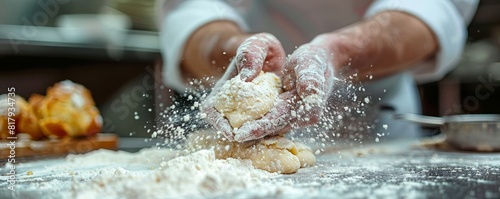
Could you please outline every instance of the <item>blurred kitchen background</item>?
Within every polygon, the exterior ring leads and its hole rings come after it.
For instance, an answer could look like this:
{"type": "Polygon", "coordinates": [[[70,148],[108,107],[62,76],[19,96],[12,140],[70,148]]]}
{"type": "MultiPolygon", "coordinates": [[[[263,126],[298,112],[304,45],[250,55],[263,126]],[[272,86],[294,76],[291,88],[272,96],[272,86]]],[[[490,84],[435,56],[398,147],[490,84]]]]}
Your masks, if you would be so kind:
{"type": "MultiPolygon", "coordinates": [[[[34,93],[45,94],[46,88],[61,80],[68,79],[85,86],[91,91],[104,119],[104,132],[116,133],[123,137],[150,137],[146,130],[153,129],[156,114],[169,104],[169,97],[172,93],[162,86],[158,76],[161,66],[161,57],[159,49],[159,40],[156,27],[156,8],[154,0],[38,0],[34,1],[0,0],[0,89],[14,86],[17,94],[27,98],[34,93]]],[[[475,16],[469,28],[469,40],[461,61],[457,67],[441,81],[425,84],[419,86],[421,94],[424,114],[437,116],[464,113],[500,113],[500,23],[500,0],[482,0],[475,16]]]]}

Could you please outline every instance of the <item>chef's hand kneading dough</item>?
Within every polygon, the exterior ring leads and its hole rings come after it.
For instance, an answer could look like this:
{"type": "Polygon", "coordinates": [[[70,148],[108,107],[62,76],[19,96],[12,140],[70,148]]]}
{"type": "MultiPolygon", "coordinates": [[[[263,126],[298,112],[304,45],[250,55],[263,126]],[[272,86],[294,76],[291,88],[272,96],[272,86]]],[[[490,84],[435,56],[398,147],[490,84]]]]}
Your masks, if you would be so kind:
{"type": "MultiPolygon", "coordinates": [[[[262,169],[270,172],[285,173],[294,173],[300,168],[314,165],[316,160],[310,148],[302,144],[293,142],[285,138],[281,135],[243,143],[235,142],[230,142],[221,135],[206,131],[203,131],[192,134],[187,143],[187,148],[192,150],[207,149],[214,149],[217,158],[223,159],[227,158],[250,159],[256,168],[262,169]]],[[[226,82],[221,88],[215,99],[215,108],[227,118],[233,128],[238,128],[246,122],[261,118],[272,108],[279,99],[279,95],[282,91],[280,78],[274,74],[261,72],[262,73],[251,82],[243,82],[238,75],[226,82]]]]}

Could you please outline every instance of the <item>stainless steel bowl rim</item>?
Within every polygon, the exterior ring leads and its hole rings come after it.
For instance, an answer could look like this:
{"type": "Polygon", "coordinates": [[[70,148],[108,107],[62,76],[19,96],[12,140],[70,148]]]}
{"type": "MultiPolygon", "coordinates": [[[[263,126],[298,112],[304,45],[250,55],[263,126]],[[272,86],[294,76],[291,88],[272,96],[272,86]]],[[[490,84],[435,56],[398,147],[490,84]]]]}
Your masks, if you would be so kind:
{"type": "Polygon", "coordinates": [[[462,115],[458,115],[446,116],[444,117],[445,121],[445,123],[459,123],[482,122],[498,122],[500,125],[500,115],[496,114],[466,114],[462,115]]]}

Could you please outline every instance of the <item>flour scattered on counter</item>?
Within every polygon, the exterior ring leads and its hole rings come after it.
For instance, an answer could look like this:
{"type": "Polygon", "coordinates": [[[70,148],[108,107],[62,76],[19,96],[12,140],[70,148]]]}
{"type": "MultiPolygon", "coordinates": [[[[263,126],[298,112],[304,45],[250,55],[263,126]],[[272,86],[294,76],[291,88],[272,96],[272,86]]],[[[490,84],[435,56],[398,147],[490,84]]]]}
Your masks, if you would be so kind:
{"type": "MultiPolygon", "coordinates": [[[[426,198],[436,196],[447,198],[455,198],[473,193],[470,198],[498,198],[500,162],[497,154],[475,154],[437,153],[433,151],[404,149],[408,144],[398,142],[393,145],[374,148],[344,150],[331,153],[326,152],[319,156],[317,165],[303,169],[292,175],[281,175],[269,173],[254,168],[246,161],[232,159],[216,160],[212,151],[205,150],[189,155],[185,155],[179,151],[166,149],[145,149],[137,153],[114,152],[102,150],[83,155],[72,155],[65,159],[45,160],[16,164],[17,180],[16,186],[17,195],[12,195],[10,191],[0,189],[0,198],[99,198],[103,199],[126,198],[216,198],[226,199],[239,198],[375,198],[426,198]],[[359,157],[359,152],[365,154],[359,157]],[[32,171],[31,176],[26,173],[32,171]]],[[[0,187],[6,186],[8,176],[0,176],[0,187]]],[[[5,172],[9,165],[0,168],[0,172],[5,172]]]]}
{"type": "Polygon", "coordinates": [[[117,152],[106,150],[95,151],[84,155],[70,155],[63,160],[52,161],[40,161],[18,165],[18,189],[28,193],[35,192],[46,198],[103,198],[107,199],[122,198],[190,198],[209,197],[241,191],[258,187],[265,187],[268,179],[278,175],[254,168],[249,160],[239,160],[230,158],[223,160],[216,159],[213,150],[203,150],[187,155],[179,151],[167,149],[144,149],[137,153],[117,152]],[[33,171],[30,176],[27,171],[33,171]]]}
{"type": "MultiPolygon", "coordinates": [[[[153,168],[149,171],[137,171],[125,169],[120,167],[109,169],[101,170],[98,176],[88,182],[74,183],[72,189],[76,191],[72,194],[78,198],[98,198],[104,196],[107,198],[159,198],[202,197],[212,196],[223,193],[228,193],[258,185],[264,179],[275,175],[270,173],[260,170],[254,168],[250,161],[245,161],[233,159],[221,160],[215,159],[214,151],[202,150],[186,156],[181,156],[168,161],[164,161],[160,163],[158,168],[153,168]]],[[[83,155],[80,159],[87,159],[83,155]]],[[[78,160],[78,158],[72,160],[78,160]]]]}

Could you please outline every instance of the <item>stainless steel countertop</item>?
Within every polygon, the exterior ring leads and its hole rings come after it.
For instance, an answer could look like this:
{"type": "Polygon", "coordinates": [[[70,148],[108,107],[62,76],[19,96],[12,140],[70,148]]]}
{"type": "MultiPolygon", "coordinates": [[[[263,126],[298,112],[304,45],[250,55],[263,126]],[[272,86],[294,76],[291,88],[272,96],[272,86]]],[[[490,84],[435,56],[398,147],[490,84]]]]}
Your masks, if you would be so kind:
{"type": "MultiPolygon", "coordinates": [[[[350,148],[339,150],[332,150],[319,155],[317,165],[309,168],[301,169],[297,173],[289,175],[278,175],[276,179],[289,181],[294,191],[286,190],[270,192],[259,192],[259,190],[244,190],[229,194],[217,195],[212,198],[354,198],[500,198],[500,153],[483,153],[448,151],[439,151],[432,149],[419,148],[414,146],[415,142],[396,142],[372,145],[360,148],[350,148]]],[[[38,198],[58,193],[56,192],[49,193],[33,189],[28,190],[18,190],[17,198],[38,198]]],[[[35,162],[29,167],[20,167],[18,172],[22,173],[34,168],[48,164],[56,164],[64,159],[53,159],[35,162]]],[[[3,189],[0,192],[0,198],[10,198],[12,193],[8,190],[3,189]]],[[[73,183],[69,176],[67,179],[58,179],[64,182],[73,183]]],[[[6,169],[2,168],[1,173],[6,174],[6,169]]],[[[5,186],[3,181],[0,186],[5,186]]],[[[43,177],[46,181],[49,177],[43,177]]]]}

